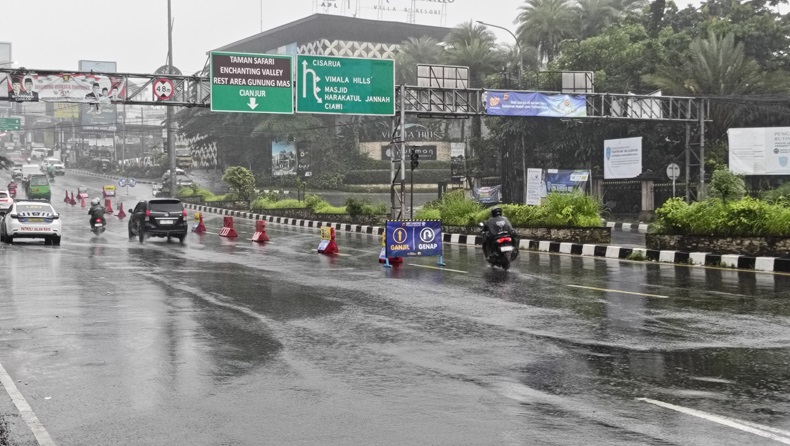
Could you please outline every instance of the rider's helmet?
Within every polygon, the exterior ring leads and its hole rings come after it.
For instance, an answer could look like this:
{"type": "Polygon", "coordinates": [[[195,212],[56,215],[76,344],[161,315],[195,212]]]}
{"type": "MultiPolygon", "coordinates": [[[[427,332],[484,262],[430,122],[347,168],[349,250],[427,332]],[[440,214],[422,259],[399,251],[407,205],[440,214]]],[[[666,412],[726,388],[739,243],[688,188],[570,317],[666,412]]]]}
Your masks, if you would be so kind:
{"type": "Polygon", "coordinates": [[[98,198],[94,198],[91,202],[91,204],[95,206],[95,205],[99,205],[100,204],[100,200],[98,198]]]}
{"type": "Polygon", "coordinates": [[[490,209],[491,218],[492,217],[497,217],[502,216],[502,209],[498,206],[496,206],[490,209]]]}

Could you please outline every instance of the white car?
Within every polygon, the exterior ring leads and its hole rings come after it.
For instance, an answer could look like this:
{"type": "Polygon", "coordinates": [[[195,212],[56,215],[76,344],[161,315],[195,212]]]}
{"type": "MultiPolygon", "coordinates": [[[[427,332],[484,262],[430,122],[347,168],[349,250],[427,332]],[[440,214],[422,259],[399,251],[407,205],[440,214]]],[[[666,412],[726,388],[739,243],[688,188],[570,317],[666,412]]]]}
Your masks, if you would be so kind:
{"type": "Polygon", "coordinates": [[[15,200],[10,195],[9,191],[5,190],[0,190],[0,216],[8,212],[15,200]]]}
{"type": "Polygon", "coordinates": [[[18,201],[13,203],[0,224],[0,240],[10,244],[17,238],[43,238],[46,244],[61,245],[62,223],[59,216],[50,203],[30,201],[18,201]]]}
{"type": "Polygon", "coordinates": [[[66,169],[64,163],[56,158],[46,158],[41,164],[41,172],[47,172],[49,166],[54,166],[56,175],[65,175],[66,169]]]}

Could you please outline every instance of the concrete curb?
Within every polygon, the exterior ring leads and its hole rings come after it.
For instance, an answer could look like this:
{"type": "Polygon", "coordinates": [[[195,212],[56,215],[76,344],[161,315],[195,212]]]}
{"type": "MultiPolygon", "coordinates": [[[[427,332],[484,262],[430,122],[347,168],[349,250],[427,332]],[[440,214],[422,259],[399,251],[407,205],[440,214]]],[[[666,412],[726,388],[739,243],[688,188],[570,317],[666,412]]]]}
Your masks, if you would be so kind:
{"type": "Polygon", "coordinates": [[[636,232],[644,234],[648,232],[651,225],[650,224],[636,223],[609,222],[605,222],[605,227],[611,228],[614,230],[626,232],[636,232]]]}
{"type": "MultiPolygon", "coordinates": [[[[629,248],[607,245],[582,244],[521,239],[520,248],[533,251],[596,257],[625,260],[634,255],[649,261],[664,263],[722,267],[767,272],[781,272],[790,273],[790,258],[764,257],[755,257],[740,255],[724,255],[708,253],[689,253],[665,250],[652,250],[644,248],[629,248]]],[[[254,220],[263,220],[272,223],[311,228],[331,227],[338,231],[376,235],[381,236],[384,232],[384,227],[326,222],[280,217],[199,205],[184,203],[185,208],[203,212],[254,220]]],[[[481,246],[483,237],[476,235],[453,234],[444,233],[442,242],[475,246],[481,246]]]]}

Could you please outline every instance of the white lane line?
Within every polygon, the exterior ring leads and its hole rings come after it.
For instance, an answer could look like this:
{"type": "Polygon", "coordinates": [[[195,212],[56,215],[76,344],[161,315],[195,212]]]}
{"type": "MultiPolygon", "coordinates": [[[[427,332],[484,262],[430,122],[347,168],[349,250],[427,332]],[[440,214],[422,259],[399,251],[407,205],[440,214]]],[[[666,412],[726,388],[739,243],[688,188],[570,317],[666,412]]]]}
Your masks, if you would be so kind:
{"type": "Polygon", "coordinates": [[[20,393],[13,380],[0,363],[0,381],[16,406],[19,411],[22,418],[31,430],[37,441],[40,446],[55,446],[55,444],[44,427],[34,413],[22,394],[20,393]]]}
{"type": "Polygon", "coordinates": [[[790,444],[790,438],[775,434],[780,434],[790,436],[790,432],[785,431],[767,426],[760,425],[755,423],[707,413],[699,410],[683,407],[660,401],[647,398],[637,398],[637,400],[645,402],[686,414],[690,415],[737,429],[780,442],[786,444],[790,444]]]}
{"type": "Polygon", "coordinates": [[[606,292],[610,292],[622,294],[634,295],[641,296],[657,298],[669,299],[669,296],[644,293],[635,292],[620,290],[601,288],[585,286],[568,284],[568,287],[598,291],[606,292]]]}
{"type": "Polygon", "coordinates": [[[427,265],[413,264],[409,264],[409,266],[413,266],[418,267],[432,269],[444,271],[456,272],[457,273],[468,274],[468,272],[466,271],[457,270],[436,266],[427,265]]]}

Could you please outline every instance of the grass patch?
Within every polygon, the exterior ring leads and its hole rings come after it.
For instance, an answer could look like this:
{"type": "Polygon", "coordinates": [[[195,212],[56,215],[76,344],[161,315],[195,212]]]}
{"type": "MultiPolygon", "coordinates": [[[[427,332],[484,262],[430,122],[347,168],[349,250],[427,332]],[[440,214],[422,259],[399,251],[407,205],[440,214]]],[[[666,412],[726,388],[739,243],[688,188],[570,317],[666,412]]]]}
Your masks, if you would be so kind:
{"type": "Polygon", "coordinates": [[[646,261],[647,259],[645,255],[640,251],[633,251],[633,252],[629,254],[626,258],[627,260],[638,261],[646,261]]]}

